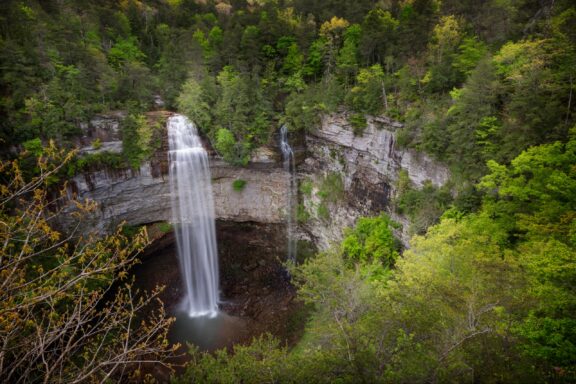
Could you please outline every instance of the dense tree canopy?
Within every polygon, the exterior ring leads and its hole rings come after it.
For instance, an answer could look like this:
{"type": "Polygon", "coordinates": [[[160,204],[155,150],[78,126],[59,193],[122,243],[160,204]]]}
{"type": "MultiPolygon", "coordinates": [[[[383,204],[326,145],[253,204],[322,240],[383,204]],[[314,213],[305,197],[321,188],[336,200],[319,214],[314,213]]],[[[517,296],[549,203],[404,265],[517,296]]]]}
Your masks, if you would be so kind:
{"type": "Polygon", "coordinates": [[[154,94],[161,95],[169,108],[177,107],[194,118],[215,145],[219,129],[228,129],[239,145],[233,149],[216,149],[230,161],[244,163],[254,148],[267,142],[281,121],[291,122],[290,130],[311,129],[318,114],[333,111],[345,101],[355,112],[356,133],[362,133],[363,115],[384,113],[406,122],[403,144],[419,148],[452,164],[456,171],[476,180],[484,173],[486,160],[508,161],[529,146],[564,139],[574,120],[575,43],[572,28],[576,15],[569,1],[546,3],[522,0],[478,4],[462,1],[333,1],[329,2],[289,1],[281,4],[273,1],[127,1],[97,4],[73,1],[3,1],[1,25],[0,56],[2,63],[2,137],[4,148],[35,138],[60,140],[61,145],[78,133],[78,125],[95,113],[117,108],[151,108],[154,94]],[[326,90],[313,97],[317,86],[326,90]]]}

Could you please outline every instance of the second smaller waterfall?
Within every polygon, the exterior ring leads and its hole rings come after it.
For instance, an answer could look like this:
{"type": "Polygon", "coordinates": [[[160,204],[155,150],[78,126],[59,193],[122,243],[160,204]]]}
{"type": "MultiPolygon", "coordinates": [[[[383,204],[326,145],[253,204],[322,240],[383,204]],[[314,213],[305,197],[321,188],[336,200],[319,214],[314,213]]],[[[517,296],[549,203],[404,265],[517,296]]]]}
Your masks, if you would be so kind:
{"type": "Polygon", "coordinates": [[[288,191],[289,202],[287,222],[287,237],[288,242],[287,259],[294,264],[296,260],[297,244],[294,235],[294,228],[296,212],[297,184],[295,174],[295,160],[293,151],[288,141],[288,129],[286,125],[283,125],[280,130],[280,148],[282,153],[284,169],[289,172],[289,177],[290,179],[288,191]]]}

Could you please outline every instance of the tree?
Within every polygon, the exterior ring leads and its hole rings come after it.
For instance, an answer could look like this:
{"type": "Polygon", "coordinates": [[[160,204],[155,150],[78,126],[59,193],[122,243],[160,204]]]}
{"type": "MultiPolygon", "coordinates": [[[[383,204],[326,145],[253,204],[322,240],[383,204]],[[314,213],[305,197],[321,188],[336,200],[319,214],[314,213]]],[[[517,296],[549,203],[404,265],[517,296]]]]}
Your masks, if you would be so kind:
{"type": "Polygon", "coordinates": [[[393,54],[395,46],[397,42],[397,30],[399,23],[390,13],[379,8],[370,11],[365,17],[362,24],[362,37],[360,41],[359,48],[365,64],[374,63],[383,63],[385,58],[393,54]]]}
{"type": "Polygon", "coordinates": [[[446,16],[441,18],[439,22],[434,28],[431,40],[428,47],[428,55],[429,69],[422,81],[431,92],[436,92],[444,90],[449,90],[463,80],[463,77],[454,69],[453,60],[463,37],[461,23],[455,16],[446,16]]]}
{"type": "Polygon", "coordinates": [[[382,68],[378,63],[368,68],[361,68],[356,78],[356,85],[350,91],[346,97],[347,104],[351,106],[354,111],[374,115],[378,115],[387,105],[387,101],[384,83],[384,73],[382,68]]]}
{"type": "Polygon", "coordinates": [[[360,39],[362,35],[362,30],[360,26],[355,23],[347,28],[344,34],[344,42],[342,47],[339,52],[337,59],[337,69],[341,76],[344,75],[344,83],[348,84],[352,78],[356,75],[358,68],[358,47],[360,39]]]}
{"type": "Polygon", "coordinates": [[[452,66],[463,75],[467,76],[471,74],[472,70],[476,67],[480,60],[486,56],[488,52],[486,45],[475,37],[465,37],[462,41],[458,48],[459,52],[455,55],[452,66]]]}
{"type": "Polygon", "coordinates": [[[495,67],[490,58],[485,58],[476,67],[466,82],[463,88],[452,92],[453,104],[446,113],[446,121],[449,144],[446,153],[458,169],[472,178],[477,178],[485,172],[485,162],[489,159],[499,156],[500,119],[498,104],[502,90],[499,84],[495,67]]]}
{"type": "Polygon", "coordinates": [[[410,381],[451,381],[451,379],[484,382],[500,379],[504,381],[526,380],[531,374],[529,360],[523,358],[512,338],[510,323],[526,309],[522,307],[525,284],[516,254],[506,248],[506,229],[486,215],[479,214],[460,218],[445,218],[437,225],[430,228],[424,237],[417,236],[411,240],[411,248],[398,260],[393,280],[389,282],[386,294],[391,320],[395,325],[411,336],[408,346],[409,353],[402,355],[402,361],[390,367],[391,371],[410,381]],[[505,364],[508,359],[513,359],[514,365],[505,364]]]}
{"type": "Polygon", "coordinates": [[[262,58],[261,45],[261,32],[258,27],[253,25],[249,25],[244,29],[241,40],[241,56],[248,62],[250,67],[253,67],[260,64],[262,58]]]}
{"type": "MultiPolygon", "coordinates": [[[[224,157],[238,164],[246,165],[253,146],[261,144],[268,138],[271,112],[271,106],[261,89],[261,85],[258,81],[238,72],[232,66],[226,66],[217,76],[217,80],[219,93],[213,110],[214,122],[211,137],[217,141],[228,143],[230,134],[236,143],[233,147],[235,152],[225,151],[229,156],[224,157]]],[[[227,145],[226,148],[233,148],[227,145]]]]}
{"type": "Polygon", "coordinates": [[[340,48],[343,38],[343,34],[350,24],[347,20],[334,16],[330,20],[323,23],[320,28],[320,36],[325,39],[326,43],[325,69],[326,73],[333,73],[336,63],[337,53],[340,48]]]}
{"type": "Polygon", "coordinates": [[[130,38],[124,39],[120,39],[112,46],[108,52],[108,59],[110,63],[114,68],[119,69],[124,65],[129,62],[142,61],[146,57],[142,51],[138,47],[135,37],[131,36],[130,38]]]}
{"type": "Polygon", "coordinates": [[[400,3],[400,7],[397,18],[399,22],[398,33],[399,55],[405,58],[413,58],[422,55],[430,39],[430,33],[434,26],[434,22],[438,17],[438,6],[439,2],[435,0],[414,0],[400,3]]]}
{"type": "Polygon", "coordinates": [[[210,100],[200,83],[199,83],[193,78],[189,78],[183,85],[180,93],[176,101],[179,111],[187,116],[203,130],[207,131],[212,120],[212,112],[209,104],[210,100]]]}
{"type": "Polygon", "coordinates": [[[195,363],[189,365],[185,373],[171,382],[184,384],[193,382],[228,383],[239,382],[254,383],[277,382],[287,383],[293,380],[291,374],[292,370],[287,359],[288,351],[286,347],[281,347],[280,342],[267,333],[255,339],[247,346],[236,344],[233,348],[233,353],[229,353],[224,349],[218,351],[214,354],[199,352],[196,348],[191,351],[192,359],[195,363]]]}
{"type": "Polygon", "coordinates": [[[166,317],[162,307],[156,305],[158,291],[144,296],[133,290],[130,282],[126,280],[127,270],[134,262],[135,255],[147,243],[146,232],[140,232],[131,240],[118,233],[99,239],[90,234],[78,235],[79,222],[66,233],[56,230],[55,226],[62,215],[79,220],[84,213],[95,207],[92,203],[75,201],[76,211],[68,212],[65,203],[65,190],[61,191],[59,200],[51,200],[58,174],[75,153],[65,155],[51,146],[43,149],[37,163],[37,175],[26,180],[17,161],[0,163],[0,176],[4,183],[0,189],[0,238],[2,242],[0,254],[0,379],[4,382],[29,382],[80,383],[143,377],[145,369],[155,363],[163,364],[172,351],[166,340],[167,327],[171,321],[166,317]],[[147,308],[146,318],[141,317],[143,308],[147,308]]]}
{"type": "Polygon", "coordinates": [[[394,263],[399,255],[398,253],[399,245],[395,239],[392,230],[394,224],[386,215],[382,214],[380,216],[372,218],[364,217],[360,218],[353,229],[349,228],[345,229],[345,236],[341,244],[342,250],[346,258],[353,262],[371,263],[376,262],[380,263],[386,268],[393,267],[394,263]]]}
{"type": "Polygon", "coordinates": [[[489,192],[484,203],[485,212],[507,229],[510,240],[516,243],[521,256],[520,260],[525,270],[534,303],[529,312],[514,329],[517,335],[525,340],[523,352],[536,360],[548,377],[559,377],[569,381],[576,377],[574,366],[576,315],[576,295],[574,289],[576,278],[576,174],[573,169],[576,159],[576,136],[573,128],[568,144],[559,142],[530,148],[514,159],[509,166],[501,165],[493,161],[489,162],[490,173],[482,179],[480,186],[489,192]]]}
{"type": "Polygon", "coordinates": [[[303,75],[310,77],[315,78],[323,74],[325,60],[325,56],[327,53],[327,41],[324,37],[320,37],[313,42],[310,47],[307,55],[306,62],[303,69],[303,75]]]}
{"type": "Polygon", "coordinates": [[[529,146],[560,140],[566,140],[572,119],[570,119],[571,109],[570,95],[574,83],[570,81],[574,66],[567,63],[573,60],[573,47],[562,43],[558,44],[550,39],[534,39],[505,44],[494,58],[500,82],[508,96],[505,109],[506,115],[502,125],[502,152],[509,161],[529,146]]]}
{"type": "Polygon", "coordinates": [[[284,81],[286,88],[291,90],[300,91],[306,87],[302,75],[302,67],[304,58],[296,42],[293,42],[288,46],[286,54],[283,60],[281,71],[286,77],[284,81]]]}
{"type": "Polygon", "coordinates": [[[224,160],[232,164],[246,166],[249,160],[249,154],[250,150],[249,143],[237,141],[233,134],[230,130],[221,127],[216,133],[216,137],[214,145],[217,151],[223,156],[224,160]]]}

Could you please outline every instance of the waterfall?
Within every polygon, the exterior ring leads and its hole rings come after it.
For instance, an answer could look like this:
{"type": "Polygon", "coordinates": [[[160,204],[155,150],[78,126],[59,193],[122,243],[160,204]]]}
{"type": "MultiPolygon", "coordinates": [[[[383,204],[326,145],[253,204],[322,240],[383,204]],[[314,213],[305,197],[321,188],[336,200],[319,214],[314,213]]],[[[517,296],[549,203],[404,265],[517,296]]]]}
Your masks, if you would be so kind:
{"type": "Polygon", "coordinates": [[[296,259],[297,246],[293,231],[294,231],[295,212],[296,208],[297,188],[295,173],[295,161],[293,152],[288,140],[288,130],[286,125],[283,125],[280,130],[280,148],[282,153],[284,169],[289,172],[289,177],[290,179],[288,192],[289,202],[289,207],[287,221],[288,255],[287,256],[288,260],[295,263],[296,259]]]}
{"type": "Polygon", "coordinates": [[[186,294],[183,304],[184,309],[191,317],[206,316],[216,316],[218,308],[219,292],[217,249],[214,218],[215,217],[210,173],[207,154],[203,147],[194,124],[183,115],[174,115],[168,119],[169,151],[169,173],[172,202],[172,220],[175,228],[178,256],[186,294]]]}

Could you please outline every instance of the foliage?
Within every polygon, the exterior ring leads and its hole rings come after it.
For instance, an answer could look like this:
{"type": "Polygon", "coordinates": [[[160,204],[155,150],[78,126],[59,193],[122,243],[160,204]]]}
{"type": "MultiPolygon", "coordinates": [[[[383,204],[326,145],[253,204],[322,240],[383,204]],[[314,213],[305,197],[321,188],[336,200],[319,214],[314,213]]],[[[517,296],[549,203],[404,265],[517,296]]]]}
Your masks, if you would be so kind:
{"type": "Polygon", "coordinates": [[[124,168],[128,165],[123,155],[106,152],[98,152],[100,153],[86,154],[73,158],[67,164],[67,168],[66,173],[69,178],[83,172],[101,169],[115,169],[124,168]]]}
{"type": "Polygon", "coordinates": [[[298,204],[296,208],[296,221],[301,224],[303,224],[307,222],[310,218],[310,214],[307,210],[305,206],[302,204],[298,204]]]}
{"type": "Polygon", "coordinates": [[[384,83],[384,73],[382,67],[378,64],[377,64],[369,68],[361,69],[357,77],[357,85],[353,87],[346,97],[347,104],[355,111],[373,115],[377,115],[384,107],[384,95],[383,91],[384,83]]]}
{"type": "Polygon", "coordinates": [[[571,223],[574,219],[574,194],[576,186],[574,165],[576,161],[576,141],[573,133],[569,142],[565,144],[558,142],[531,148],[522,153],[512,161],[509,167],[504,166],[492,161],[488,163],[491,173],[484,177],[480,186],[491,193],[487,197],[487,209],[508,222],[513,223],[516,230],[531,236],[548,238],[553,237],[567,243],[571,243],[574,230],[571,223]]]}
{"type": "Polygon", "coordinates": [[[165,222],[161,222],[160,224],[159,222],[158,229],[163,233],[168,233],[172,231],[173,230],[173,226],[171,223],[165,222]]]}
{"type": "Polygon", "coordinates": [[[359,51],[367,62],[382,62],[393,53],[395,44],[397,44],[397,31],[399,24],[398,20],[393,17],[391,13],[380,8],[376,8],[368,12],[363,21],[362,26],[362,36],[359,45],[359,51]]]}
{"type": "Polygon", "coordinates": [[[241,192],[245,187],[247,183],[246,180],[241,179],[237,179],[232,182],[232,186],[233,190],[237,192],[241,192]]]}
{"type": "Polygon", "coordinates": [[[318,218],[324,221],[329,221],[330,217],[330,212],[328,207],[326,203],[322,201],[321,201],[316,208],[316,213],[318,218]]]}
{"type": "Polygon", "coordinates": [[[180,94],[177,98],[177,104],[181,111],[191,117],[212,140],[215,148],[223,157],[226,161],[238,165],[246,165],[250,157],[251,150],[258,145],[264,144],[269,136],[271,109],[264,96],[263,90],[256,80],[246,75],[238,73],[232,66],[225,66],[218,74],[215,80],[208,77],[199,82],[192,78],[185,83],[180,94]]]}
{"type": "Polygon", "coordinates": [[[319,189],[317,194],[323,202],[335,203],[344,197],[344,184],[341,173],[336,172],[331,172],[324,176],[320,183],[319,189]]]}
{"type": "Polygon", "coordinates": [[[72,224],[68,227],[73,231],[66,234],[55,229],[57,223],[66,220],[73,223],[95,208],[93,202],[67,201],[65,190],[61,191],[57,200],[50,200],[53,191],[48,182],[50,176],[58,173],[72,157],[49,146],[43,150],[44,155],[38,158],[37,174],[28,179],[24,178],[17,162],[1,162],[0,169],[2,179],[11,181],[2,185],[0,192],[1,237],[3,246],[0,252],[0,275],[3,279],[0,294],[0,338],[1,342],[0,377],[3,382],[43,382],[66,383],[125,379],[129,376],[137,377],[144,360],[163,363],[171,352],[166,340],[167,328],[170,323],[161,306],[149,307],[157,300],[158,290],[144,296],[133,290],[131,282],[125,281],[128,269],[134,262],[135,254],[147,244],[146,231],[141,231],[129,240],[119,232],[100,239],[88,233],[81,236],[73,230],[78,227],[72,224]],[[146,319],[140,319],[139,315],[145,307],[149,311],[146,319]],[[114,284],[116,294],[109,295],[114,284]],[[73,203],[76,208],[70,212],[73,203]]]}
{"type": "Polygon", "coordinates": [[[112,46],[108,52],[108,60],[112,67],[118,69],[127,63],[130,62],[142,61],[145,57],[144,53],[142,53],[138,47],[136,40],[132,35],[130,38],[124,39],[120,39],[112,46]]]}
{"type": "Polygon", "coordinates": [[[372,218],[360,218],[353,229],[347,228],[344,232],[344,238],[341,244],[342,251],[347,259],[355,263],[360,262],[366,264],[375,262],[379,262],[385,267],[392,267],[398,257],[399,244],[395,239],[391,229],[398,226],[390,220],[388,216],[381,214],[380,216],[372,218]]]}
{"type": "MultiPolygon", "coordinates": [[[[36,138],[69,142],[80,133],[78,127],[95,113],[136,105],[140,111],[150,106],[155,93],[161,95],[168,108],[177,108],[192,119],[214,144],[220,129],[228,129],[240,145],[225,157],[241,165],[253,149],[268,142],[279,122],[287,122],[295,130],[314,130],[323,114],[335,112],[345,99],[356,131],[362,133],[361,114],[383,114],[409,122],[412,114],[420,117],[402,130],[401,143],[421,149],[451,164],[466,179],[477,181],[486,171],[486,160],[509,161],[529,146],[565,139],[574,121],[575,42],[571,30],[575,11],[566,0],[546,7],[536,2],[517,1],[481,3],[427,0],[373,3],[369,1],[293,2],[289,5],[266,1],[234,2],[128,2],[80,7],[65,1],[44,6],[36,0],[3,3],[0,54],[3,65],[1,80],[5,95],[0,106],[5,117],[0,126],[0,135],[6,147],[36,138]],[[453,109],[448,94],[457,88],[453,109]]],[[[136,164],[139,156],[130,156],[130,162],[136,164]]]]}
{"type": "MultiPolygon", "coordinates": [[[[388,231],[362,222],[362,232],[349,231],[349,250],[354,262],[339,248],[313,258],[293,274],[300,287],[300,297],[316,307],[302,342],[289,352],[267,337],[235,354],[195,355],[189,381],[364,382],[574,382],[574,235],[573,138],[569,129],[575,125],[576,11],[571,1],[462,1],[452,0],[368,1],[321,0],[265,1],[128,1],[99,3],[26,0],[0,3],[0,87],[0,144],[4,158],[14,156],[13,148],[25,148],[19,172],[26,181],[43,170],[33,158],[47,155],[41,144],[51,139],[72,147],[81,125],[96,113],[128,108],[130,112],[122,128],[125,153],[88,155],[67,163],[68,175],[103,164],[138,166],[159,144],[155,127],[145,124],[144,114],[156,94],[194,120],[226,161],[245,166],[253,149],[270,142],[279,123],[288,123],[293,131],[314,131],[324,114],[345,110],[359,135],[369,115],[385,114],[404,123],[395,143],[422,151],[449,164],[455,179],[453,202],[448,187],[439,189],[427,184],[417,191],[402,174],[393,203],[414,222],[411,231],[420,234],[391,270],[373,262],[372,244],[389,246],[388,231]]],[[[84,368],[89,369],[120,337],[102,338],[103,346],[91,360],[81,352],[56,358],[64,344],[78,338],[47,339],[56,333],[33,333],[42,326],[74,324],[74,293],[57,296],[2,324],[17,326],[12,334],[32,346],[54,346],[56,352],[27,358],[42,348],[9,349],[0,364],[31,364],[8,374],[40,381],[69,381],[84,368]],[[45,376],[49,369],[63,373],[62,379],[45,376]],[[51,305],[57,306],[54,320],[45,316],[51,305]],[[26,329],[26,315],[36,323],[26,329]]],[[[42,243],[55,245],[52,258],[33,254],[51,281],[43,281],[48,288],[73,278],[86,260],[63,264],[78,248],[70,241],[67,252],[61,251],[52,229],[35,229],[42,243]]],[[[328,222],[330,209],[345,193],[341,175],[329,175],[319,183],[316,215],[328,222]]],[[[97,299],[115,271],[113,266],[96,289],[81,279],[79,296],[86,302],[89,292],[97,299]]],[[[3,207],[3,225],[16,225],[14,211],[27,208],[12,201],[3,207]]],[[[26,264],[12,276],[45,276],[26,264]]],[[[126,251],[102,239],[111,259],[126,251]]],[[[64,173],[62,168],[41,180],[52,187],[64,173]]],[[[27,236],[19,236],[10,249],[21,249],[27,236]]],[[[39,198],[28,192],[21,196],[40,207],[39,198]]],[[[90,380],[106,380],[100,365],[90,380]]],[[[100,247],[86,235],[87,252],[100,247]]],[[[311,194],[314,188],[301,184],[303,195],[311,194]]],[[[40,290],[33,278],[25,288],[40,290]]],[[[302,208],[299,221],[311,213],[302,208]]],[[[92,253],[96,265],[105,259],[92,253]]],[[[119,309],[128,302],[118,296],[119,309]]],[[[25,302],[35,295],[17,296],[25,302]]],[[[4,300],[3,309],[15,299],[4,300]]],[[[124,372],[120,364],[113,374],[124,372]]]]}
{"type": "Polygon", "coordinates": [[[312,193],[313,187],[313,182],[309,179],[305,179],[300,182],[299,191],[305,196],[310,197],[312,193]]]}
{"type": "Polygon", "coordinates": [[[295,130],[312,131],[320,122],[322,115],[336,111],[343,99],[343,89],[335,77],[328,77],[318,84],[310,86],[300,94],[291,94],[287,101],[285,109],[285,114],[282,120],[295,130]]]}
{"type": "Polygon", "coordinates": [[[484,168],[485,160],[495,155],[494,150],[498,144],[499,124],[497,113],[497,106],[501,90],[495,75],[495,68],[488,58],[480,62],[477,67],[473,70],[464,87],[451,93],[453,104],[447,112],[446,129],[450,136],[447,148],[452,157],[453,162],[459,165],[460,169],[465,168],[465,172],[476,177],[485,172],[484,168]]]}
{"type": "Polygon", "coordinates": [[[210,112],[209,97],[204,93],[206,93],[200,84],[194,78],[189,78],[182,86],[181,92],[177,98],[176,101],[179,111],[186,115],[202,129],[207,129],[212,119],[211,110],[210,112]]]}
{"type": "Polygon", "coordinates": [[[284,365],[287,349],[280,347],[280,343],[267,333],[257,338],[249,346],[235,345],[233,353],[229,354],[224,350],[219,350],[213,355],[209,353],[202,353],[192,348],[191,354],[193,362],[182,376],[175,378],[172,382],[176,384],[180,383],[201,382],[227,383],[240,382],[258,383],[283,381],[289,377],[285,373],[290,369],[284,365]]]}
{"type": "Polygon", "coordinates": [[[429,181],[420,189],[416,189],[406,183],[395,200],[397,212],[407,215],[410,219],[411,223],[410,230],[411,234],[423,234],[427,228],[437,222],[442,214],[449,206],[452,201],[452,197],[450,191],[445,187],[439,188],[435,187],[429,181]]]}
{"type": "Polygon", "coordinates": [[[358,59],[358,47],[362,34],[362,30],[360,26],[354,23],[353,25],[349,26],[344,33],[344,39],[342,47],[338,53],[337,62],[337,68],[339,73],[345,77],[344,82],[348,83],[350,78],[353,78],[357,71],[359,66],[358,59]]]}
{"type": "MultiPolygon", "coordinates": [[[[574,380],[574,313],[576,306],[573,284],[576,271],[575,233],[574,138],[567,143],[555,143],[532,148],[519,155],[509,167],[490,162],[490,172],[479,185],[488,192],[478,212],[468,214],[451,209],[422,236],[413,237],[409,249],[397,258],[388,218],[384,216],[360,219],[355,229],[349,229],[341,245],[310,259],[291,271],[300,299],[314,308],[302,340],[289,352],[273,343],[266,343],[270,348],[263,352],[261,339],[251,347],[258,351],[257,361],[245,360],[243,367],[232,361],[235,355],[218,352],[218,365],[197,360],[187,372],[209,372],[213,381],[233,381],[245,378],[264,364],[272,364],[273,379],[282,382],[458,382],[462,381],[493,382],[531,382],[535,381],[570,382],[574,380]],[[234,372],[227,370],[228,363],[235,368],[234,372]]],[[[397,187],[403,194],[412,190],[405,174],[397,187]]]]}
{"type": "Polygon", "coordinates": [[[91,147],[95,150],[97,150],[101,148],[102,147],[102,143],[99,138],[98,138],[93,141],[92,140],[91,147]]]}
{"type": "Polygon", "coordinates": [[[216,134],[216,140],[214,144],[217,151],[223,156],[224,160],[236,165],[246,165],[249,160],[249,147],[247,143],[237,142],[233,135],[228,129],[220,128],[216,134]]]}
{"type": "Polygon", "coordinates": [[[431,40],[428,49],[428,54],[429,68],[423,80],[424,85],[431,91],[438,91],[450,89],[461,81],[460,74],[453,70],[459,66],[453,64],[454,57],[462,39],[462,33],[460,23],[455,16],[451,15],[442,17],[437,25],[434,27],[431,40]]]}
{"type": "Polygon", "coordinates": [[[576,372],[568,367],[573,366],[573,357],[568,357],[574,350],[576,343],[573,332],[576,303],[573,289],[569,282],[574,280],[576,255],[574,237],[576,204],[574,192],[576,177],[574,170],[576,142],[573,133],[567,144],[558,142],[531,148],[523,152],[508,167],[492,162],[488,163],[491,171],[482,181],[480,186],[490,191],[486,198],[484,205],[487,212],[508,229],[510,241],[517,242],[522,262],[526,269],[536,303],[529,314],[515,330],[528,341],[523,349],[527,355],[537,358],[549,373],[552,367],[561,367],[567,377],[574,377],[576,372]]]}
{"type": "Polygon", "coordinates": [[[122,122],[121,128],[123,145],[123,155],[129,165],[133,168],[138,168],[143,161],[149,158],[158,147],[161,142],[153,140],[154,136],[154,126],[150,125],[145,115],[136,113],[130,113],[122,122]]]}
{"type": "Polygon", "coordinates": [[[368,124],[365,115],[358,113],[356,113],[349,116],[348,119],[353,129],[354,135],[358,136],[362,136],[363,133],[368,124]]]}

